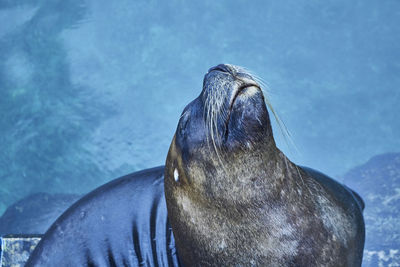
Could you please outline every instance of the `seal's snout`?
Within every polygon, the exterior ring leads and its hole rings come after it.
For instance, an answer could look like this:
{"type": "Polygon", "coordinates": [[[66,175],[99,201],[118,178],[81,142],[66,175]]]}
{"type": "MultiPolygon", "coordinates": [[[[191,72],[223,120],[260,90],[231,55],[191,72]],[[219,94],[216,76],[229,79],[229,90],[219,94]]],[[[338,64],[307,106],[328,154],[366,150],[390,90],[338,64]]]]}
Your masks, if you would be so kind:
{"type": "Polygon", "coordinates": [[[213,67],[208,70],[208,74],[209,73],[213,71],[219,71],[233,74],[234,72],[234,68],[230,67],[232,66],[228,64],[220,64],[218,65],[213,67]]]}
{"type": "Polygon", "coordinates": [[[228,64],[220,64],[211,68],[210,68],[204,78],[203,87],[203,91],[209,91],[208,94],[211,94],[210,90],[217,91],[220,89],[224,89],[223,93],[229,96],[234,97],[235,94],[237,94],[237,91],[242,91],[242,89],[253,86],[261,90],[260,86],[250,73],[244,69],[240,67],[228,64]]]}
{"type": "Polygon", "coordinates": [[[203,86],[203,90],[200,96],[201,101],[204,108],[204,120],[211,138],[215,143],[220,144],[226,143],[231,135],[231,140],[238,141],[239,134],[243,140],[251,138],[252,134],[244,134],[248,132],[257,132],[253,129],[260,128],[255,135],[259,136],[264,126],[264,122],[269,119],[266,111],[263,94],[260,86],[255,78],[247,71],[243,68],[228,64],[220,64],[210,68],[204,78],[203,86]],[[234,132],[234,137],[230,134],[234,132]]]}

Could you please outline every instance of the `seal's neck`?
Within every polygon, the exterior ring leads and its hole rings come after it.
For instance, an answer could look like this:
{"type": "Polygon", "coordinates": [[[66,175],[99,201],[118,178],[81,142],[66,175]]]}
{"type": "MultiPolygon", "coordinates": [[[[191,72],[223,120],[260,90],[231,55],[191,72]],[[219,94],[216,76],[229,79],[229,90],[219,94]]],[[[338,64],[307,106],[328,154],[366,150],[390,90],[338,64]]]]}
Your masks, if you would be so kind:
{"type": "Polygon", "coordinates": [[[228,153],[222,155],[222,160],[214,159],[215,166],[205,171],[206,178],[195,181],[200,183],[194,187],[202,191],[198,192],[206,197],[203,199],[208,199],[212,205],[217,205],[224,206],[232,204],[236,205],[240,204],[244,206],[258,206],[266,204],[273,199],[280,200],[282,189],[290,186],[296,183],[293,173],[297,173],[297,166],[290,161],[274,144],[269,145],[263,145],[262,147],[228,153]]]}

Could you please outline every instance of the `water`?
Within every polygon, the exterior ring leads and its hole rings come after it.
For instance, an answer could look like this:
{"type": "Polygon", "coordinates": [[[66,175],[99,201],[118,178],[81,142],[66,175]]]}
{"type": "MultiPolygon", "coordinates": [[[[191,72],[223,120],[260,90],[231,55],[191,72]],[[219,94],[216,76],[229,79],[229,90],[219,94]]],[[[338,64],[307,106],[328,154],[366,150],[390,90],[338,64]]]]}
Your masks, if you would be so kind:
{"type": "Polygon", "coordinates": [[[200,93],[204,74],[210,67],[220,63],[229,63],[246,67],[265,80],[269,98],[290,132],[294,145],[287,146],[274,123],[274,130],[278,145],[294,162],[318,169],[332,176],[336,176],[380,153],[400,151],[400,123],[397,117],[400,112],[400,27],[400,1],[244,1],[127,1],[96,1],[60,0],[45,1],[3,0],[0,5],[0,214],[13,202],[36,191],[84,193],[109,180],[136,170],[163,164],[181,112],[185,106],[200,93]]]}

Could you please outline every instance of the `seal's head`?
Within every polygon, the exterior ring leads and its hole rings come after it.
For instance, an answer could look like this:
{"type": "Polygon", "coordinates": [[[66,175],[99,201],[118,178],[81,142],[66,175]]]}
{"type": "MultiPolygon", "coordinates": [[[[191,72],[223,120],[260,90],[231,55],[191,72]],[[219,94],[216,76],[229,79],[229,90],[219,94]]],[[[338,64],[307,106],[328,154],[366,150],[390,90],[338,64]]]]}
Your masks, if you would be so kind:
{"type": "MultiPolygon", "coordinates": [[[[166,177],[168,190],[179,190],[188,186],[203,197],[224,200],[232,197],[232,193],[226,190],[227,185],[243,186],[243,182],[254,182],[259,175],[254,170],[256,165],[264,164],[266,157],[270,157],[276,148],[272,133],[271,125],[262,90],[256,80],[245,70],[237,66],[221,64],[210,69],[204,78],[203,89],[199,97],[186,106],[181,116],[167,159],[167,165],[166,177]]],[[[245,201],[251,200],[246,197],[245,201]]],[[[238,197],[234,196],[237,202],[238,197]]]]}
{"type": "Polygon", "coordinates": [[[194,251],[202,253],[199,247],[208,247],[205,258],[212,259],[209,253],[217,254],[221,251],[227,251],[223,247],[236,246],[235,241],[221,232],[220,239],[225,241],[218,245],[209,243],[207,236],[213,235],[212,229],[220,229],[219,224],[225,222],[226,228],[231,224],[225,218],[230,218],[236,221],[248,218],[248,207],[263,207],[267,201],[263,192],[270,192],[273,185],[265,182],[263,177],[273,176],[267,172],[273,170],[274,158],[279,157],[279,150],[275,147],[270,121],[263,94],[259,84],[248,72],[241,68],[231,65],[222,64],[210,69],[204,78],[203,89],[200,95],[185,108],[182,114],[166,160],[165,179],[165,189],[167,205],[179,252],[185,264],[193,263],[203,257],[193,255],[194,251]],[[198,233],[200,237],[194,237],[198,233]]]}

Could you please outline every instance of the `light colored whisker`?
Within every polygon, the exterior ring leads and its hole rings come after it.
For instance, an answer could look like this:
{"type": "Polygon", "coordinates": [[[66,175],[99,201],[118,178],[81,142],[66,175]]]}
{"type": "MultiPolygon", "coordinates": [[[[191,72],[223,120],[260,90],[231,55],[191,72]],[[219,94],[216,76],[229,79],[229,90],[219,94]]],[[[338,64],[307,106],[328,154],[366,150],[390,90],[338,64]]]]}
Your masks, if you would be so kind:
{"type": "Polygon", "coordinates": [[[180,119],[186,115],[187,112],[188,114],[188,110],[186,110],[186,111],[182,113],[179,119],[180,119]]]}

